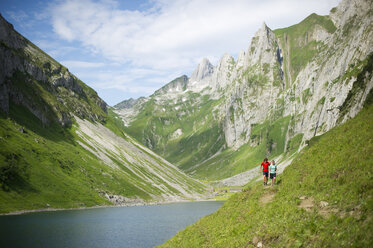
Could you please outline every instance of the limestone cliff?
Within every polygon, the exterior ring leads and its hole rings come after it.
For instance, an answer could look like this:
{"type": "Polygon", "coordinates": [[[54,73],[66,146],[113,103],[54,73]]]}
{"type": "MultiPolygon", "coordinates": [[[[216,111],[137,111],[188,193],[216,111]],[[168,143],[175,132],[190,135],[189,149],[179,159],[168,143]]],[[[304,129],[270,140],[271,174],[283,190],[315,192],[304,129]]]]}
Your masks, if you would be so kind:
{"type": "Polygon", "coordinates": [[[264,156],[276,157],[281,155],[288,156],[306,145],[310,138],[325,133],[333,127],[356,115],[361,109],[373,86],[372,68],[373,54],[373,9],[371,1],[358,0],[354,1],[343,1],[326,16],[312,14],[298,24],[282,29],[272,30],[264,23],[255,34],[246,50],[240,52],[237,60],[226,53],[214,68],[204,59],[188,80],[184,77],[184,88],[171,94],[165,91],[151,96],[142,104],[137,105],[136,112],[121,113],[124,120],[128,120],[128,130],[139,140],[184,169],[201,177],[218,178],[236,174],[252,167],[264,156]],[[194,150],[189,150],[188,145],[194,146],[194,150]],[[143,115],[146,111],[153,116],[143,115]],[[175,132],[180,135],[173,139],[175,132]]]}
{"type": "Polygon", "coordinates": [[[84,118],[97,121],[103,121],[105,117],[107,105],[102,99],[98,97],[97,93],[87,86],[72,74],[63,66],[57,62],[13,29],[13,26],[9,23],[0,15],[0,110],[9,114],[10,103],[24,106],[42,121],[42,123],[47,125],[53,122],[57,122],[64,126],[71,126],[72,120],[72,114],[84,118]]]}

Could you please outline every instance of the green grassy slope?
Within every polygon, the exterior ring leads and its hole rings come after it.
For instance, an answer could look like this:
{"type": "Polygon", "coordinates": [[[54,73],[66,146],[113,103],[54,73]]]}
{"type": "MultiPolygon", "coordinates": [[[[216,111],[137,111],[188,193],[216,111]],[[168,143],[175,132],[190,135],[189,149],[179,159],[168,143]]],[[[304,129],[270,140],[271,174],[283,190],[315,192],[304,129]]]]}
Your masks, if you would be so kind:
{"type": "Polygon", "coordinates": [[[213,155],[225,144],[224,136],[221,126],[216,120],[217,117],[214,109],[220,101],[209,99],[208,95],[201,96],[201,94],[189,92],[185,96],[176,98],[176,104],[173,99],[163,103],[159,103],[153,99],[146,102],[142,110],[136,118],[126,130],[132,136],[144,144],[149,147],[172,163],[178,165],[181,169],[185,170],[213,155]],[[178,136],[174,136],[174,133],[179,129],[183,132],[178,136]],[[183,102],[183,98],[188,99],[183,102]]]}
{"type": "Polygon", "coordinates": [[[244,145],[237,150],[226,147],[222,123],[215,108],[223,102],[222,98],[218,100],[211,100],[208,95],[202,96],[196,93],[189,92],[179,97],[159,103],[153,98],[146,102],[134,121],[125,129],[128,133],[183,170],[197,178],[207,180],[216,180],[232,176],[250,169],[263,159],[264,154],[268,154],[273,158],[285,152],[294,152],[299,148],[300,141],[291,143],[291,147],[285,147],[285,139],[288,127],[292,125],[292,116],[280,117],[275,112],[273,120],[258,124],[252,127],[251,142],[259,145],[255,146],[244,145]],[[180,136],[173,137],[175,130],[181,130],[180,136]]]}
{"type": "MultiPolygon", "coordinates": [[[[31,113],[24,107],[12,103],[8,118],[0,112],[0,213],[26,209],[55,208],[69,208],[99,205],[111,205],[104,196],[104,192],[110,195],[121,195],[125,197],[142,199],[147,202],[164,193],[154,183],[161,185],[172,194],[180,196],[180,192],[151,173],[138,165],[142,163],[151,166],[155,162],[159,164],[175,179],[174,183],[182,182],[187,192],[195,192],[204,193],[203,186],[172,168],[160,158],[149,153],[138,145],[133,143],[142,153],[147,155],[143,157],[133,156],[129,165],[124,166],[120,156],[115,155],[114,151],[102,151],[110,154],[110,158],[119,168],[111,168],[91,153],[78,144],[77,141],[85,143],[76,133],[77,126],[75,125],[71,128],[63,128],[57,124],[46,127],[31,113]],[[146,178],[139,177],[133,173],[134,168],[155,181],[149,183],[146,178]],[[25,133],[19,131],[23,126],[25,133]]],[[[131,138],[123,134],[123,125],[118,116],[109,110],[106,120],[106,126],[119,136],[131,142],[131,138]]],[[[154,172],[162,174],[159,167],[153,167],[154,172]]],[[[100,148],[91,146],[94,151],[100,148]]]]}
{"type": "Polygon", "coordinates": [[[265,186],[258,182],[248,186],[244,192],[234,195],[216,212],[200,220],[175,236],[161,247],[256,247],[259,241],[266,247],[371,247],[373,243],[373,156],[373,133],[372,129],[373,117],[373,104],[363,110],[353,119],[323,135],[312,139],[309,145],[278,178],[278,183],[275,187],[265,186]]]}
{"type": "MultiPolygon", "coordinates": [[[[216,107],[223,105],[225,100],[223,95],[219,100],[211,100],[206,96],[202,96],[198,94],[189,92],[175,99],[158,103],[153,95],[145,104],[127,130],[132,136],[194,177],[206,180],[216,180],[232,176],[250,169],[261,161],[264,156],[276,157],[284,153],[291,153],[296,152],[303,137],[301,133],[295,138],[286,143],[286,132],[294,124],[293,116],[284,116],[285,102],[283,98],[279,98],[275,108],[268,116],[266,121],[253,127],[249,143],[254,145],[245,144],[237,150],[226,147],[223,123],[216,107]],[[178,129],[182,130],[182,135],[174,139],[171,135],[178,129]],[[182,102],[183,98],[188,100],[182,102]]],[[[332,34],[336,29],[329,17],[312,14],[301,22],[288,28],[278,29],[274,32],[279,41],[285,61],[284,66],[290,66],[289,70],[285,70],[285,77],[289,71],[291,78],[295,79],[296,75],[311,61],[315,59],[320,50],[325,48],[322,42],[313,40],[312,33],[317,29],[322,29],[332,34]]],[[[254,93],[261,90],[265,90],[264,86],[269,83],[267,76],[257,72],[257,66],[244,68],[244,72],[233,81],[240,84],[248,84],[250,89],[255,89],[254,93]]],[[[240,117],[243,111],[238,102],[249,101],[252,96],[248,95],[246,99],[237,98],[236,109],[231,108],[227,114],[233,124],[236,117],[240,117]]],[[[306,102],[310,96],[309,91],[305,91],[302,101],[306,102]]],[[[279,84],[279,75],[276,75],[273,84],[279,84]]],[[[166,88],[178,80],[178,79],[165,86],[166,88]]],[[[160,89],[158,95],[165,92],[160,89]]],[[[254,112],[256,106],[252,106],[254,112]]],[[[265,68],[261,69],[265,73],[265,68]]]]}
{"type": "Polygon", "coordinates": [[[265,154],[270,154],[272,158],[283,154],[285,150],[292,153],[298,149],[300,142],[293,142],[293,146],[285,149],[285,138],[291,117],[287,116],[288,117],[281,118],[271,123],[267,121],[261,124],[258,124],[253,127],[251,135],[251,141],[259,144],[256,146],[251,146],[247,143],[236,150],[228,148],[215,156],[201,163],[196,167],[187,168],[185,171],[201,179],[208,180],[217,180],[229,177],[248,170],[260,164],[265,154]]]}
{"type": "MultiPolygon", "coordinates": [[[[46,208],[48,203],[51,207],[76,207],[109,204],[104,198],[100,197],[95,188],[101,184],[106,184],[110,188],[118,193],[124,189],[125,185],[116,185],[111,178],[102,176],[103,172],[109,172],[107,166],[102,165],[97,158],[88,153],[84,149],[73,142],[73,135],[68,129],[64,129],[57,125],[43,128],[40,121],[24,107],[11,104],[11,114],[15,119],[0,117],[1,148],[0,153],[0,212],[8,212],[17,210],[46,208]],[[25,127],[26,133],[22,133],[17,129],[25,127]]],[[[144,197],[148,197],[146,193],[133,189],[132,194],[138,194],[144,197]]]]}
{"type": "Polygon", "coordinates": [[[0,117],[0,212],[51,207],[56,208],[64,208],[110,204],[105,195],[119,195],[124,197],[146,201],[155,200],[163,200],[165,196],[185,198],[204,193],[204,185],[182,173],[166,161],[137,143],[125,133],[122,121],[93,90],[73,75],[64,67],[20,34],[0,15],[0,27],[2,29],[0,41],[0,66],[6,76],[2,83],[0,117]],[[88,126],[93,130],[82,130],[78,124],[79,120],[88,126]],[[95,140],[98,135],[101,139],[101,143],[95,140]]]}
{"type": "Polygon", "coordinates": [[[322,29],[329,33],[333,33],[336,29],[329,16],[321,16],[313,13],[309,16],[299,23],[286,28],[278,29],[273,31],[278,39],[281,47],[283,49],[282,53],[284,57],[285,77],[289,87],[292,84],[298,74],[306,65],[309,62],[325,48],[322,42],[320,41],[313,40],[311,36],[315,29],[322,29]]]}

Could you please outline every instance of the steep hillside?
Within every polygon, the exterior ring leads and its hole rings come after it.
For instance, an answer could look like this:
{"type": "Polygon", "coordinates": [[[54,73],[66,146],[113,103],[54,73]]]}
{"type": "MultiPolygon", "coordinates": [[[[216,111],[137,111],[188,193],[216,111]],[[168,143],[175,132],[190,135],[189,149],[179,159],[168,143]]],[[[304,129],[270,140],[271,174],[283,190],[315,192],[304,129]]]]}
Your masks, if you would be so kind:
{"type": "Polygon", "coordinates": [[[65,127],[70,127],[73,120],[72,116],[75,115],[81,118],[85,118],[95,121],[104,121],[106,116],[106,104],[102,99],[98,97],[96,92],[90,88],[73,75],[64,67],[25,38],[14,30],[12,25],[8,23],[0,14],[0,111],[8,113],[12,103],[24,106],[46,125],[57,123],[65,127]]]}
{"type": "Polygon", "coordinates": [[[251,183],[244,192],[234,195],[216,212],[181,231],[177,235],[160,247],[310,247],[371,247],[373,243],[373,183],[372,179],[373,171],[373,133],[372,129],[373,115],[372,95],[371,93],[366,104],[370,104],[353,119],[321,136],[311,139],[308,145],[278,179],[278,185],[272,186],[263,186],[261,182],[251,183]]]}
{"type": "Polygon", "coordinates": [[[46,208],[76,207],[111,204],[136,204],[154,201],[173,201],[189,199],[200,199],[205,192],[205,186],[186,175],[173,165],[140,144],[123,132],[124,126],[119,118],[94,91],[73,75],[64,67],[50,57],[14,30],[12,26],[0,16],[0,212],[7,212],[16,210],[46,208]]]}
{"type": "Polygon", "coordinates": [[[306,144],[312,137],[323,134],[335,126],[356,115],[373,86],[372,66],[373,46],[373,11],[370,1],[360,0],[356,1],[343,1],[326,16],[311,15],[301,22],[290,27],[273,31],[264,23],[254,36],[248,49],[240,52],[236,61],[226,53],[215,67],[205,58],[197,67],[190,78],[182,77],[170,83],[149,97],[145,98],[126,108],[119,108],[115,111],[122,117],[128,127],[127,131],[142,143],[189,173],[199,178],[214,180],[228,177],[250,169],[266,156],[287,158],[306,144]]]}

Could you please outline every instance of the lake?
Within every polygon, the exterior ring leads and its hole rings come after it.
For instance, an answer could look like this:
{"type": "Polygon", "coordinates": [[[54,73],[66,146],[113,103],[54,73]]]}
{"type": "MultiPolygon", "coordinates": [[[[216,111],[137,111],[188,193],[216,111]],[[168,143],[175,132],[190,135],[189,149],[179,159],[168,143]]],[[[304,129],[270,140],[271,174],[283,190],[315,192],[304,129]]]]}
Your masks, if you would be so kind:
{"type": "Polygon", "coordinates": [[[163,243],[187,226],[195,222],[200,218],[217,210],[224,203],[211,201],[209,202],[190,202],[161,205],[125,207],[114,207],[79,210],[72,210],[49,212],[43,212],[12,216],[0,216],[0,247],[25,247],[29,248],[38,247],[97,247],[104,248],[129,247],[133,248],[152,247],[163,243]]]}

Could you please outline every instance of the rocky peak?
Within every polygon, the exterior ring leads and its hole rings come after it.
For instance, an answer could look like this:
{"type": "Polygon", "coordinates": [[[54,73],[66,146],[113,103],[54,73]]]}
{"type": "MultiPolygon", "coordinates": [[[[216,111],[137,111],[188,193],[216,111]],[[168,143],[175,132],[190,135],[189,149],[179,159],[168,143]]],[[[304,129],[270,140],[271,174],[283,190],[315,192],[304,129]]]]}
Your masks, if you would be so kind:
{"type": "Polygon", "coordinates": [[[214,70],[214,67],[207,58],[203,58],[192,74],[190,78],[190,82],[199,81],[208,76],[212,74],[214,70]]]}
{"type": "MultiPolygon", "coordinates": [[[[291,26],[273,31],[264,23],[253,37],[249,47],[245,52],[241,51],[236,62],[229,54],[225,54],[216,65],[212,74],[197,82],[188,82],[187,91],[176,94],[180,101],[157,101],[154,107],[154,121],[150,120],[145,126],[134,122],[128,122],[132,130],[137,130],[133,134],[170,159],[174,159],[175,144],[179,145],[177,152],[191,158],[183,161],[180,165],[196,175],[206,176],[206,168],[216,165],[212,158],[216,155],[242,148],[249,153],[259,151],[273,157],[282,154],[287,156],[304,146],[308,140],[329,130],[336,125],[338,120],[343,121],[351,117],[359,111],[373,88],[371,65],[373,54],[372,26],[373,18],[371,1],[342,1],[340,6],[331,11],[338,21],[343,20],[344,24],[336,27],[328,17],[312,14],[299,23],[291,26]],[[160,119],[166,119],[164,123],[170,131],[165,133],[163,128],[158,134],[157,127],[160,119]],[[196,98],[196,94],[188,94],[190,89],[194,91],[201,89],[201,96],[206,93],[207,97],[196,98]],[[195,151],[184,149],[188,145],[197,145],[195,151]],[[170,141],[169,137],[178,137],[179,141],[174,140],[170,141]],[[363,7],[362,13],[355,12],[363,7]],[[193,155],[198,154],[200,161],[193,155]],[[203,117],[197,113],[203,113],[203,117]],[[215,154],[209,152],[213,150],[215,154]]],[[[219,166],[219,170],[230,172],[235,164],[231,166],[227,162],[227,167],[219,166]]],[[[194,79],[200,72],[200,64],[194,75],[194,79]]],[[[145,113],[145,108],[137,113],[145,113]]]]}
{"type": "Polygon", "coordinates": [[[135,105],[138,99],[131,98],[126,100],[125,100],[115,105],[114,107],[119,109],[126,108],[130,108],[135,105]]]}
{"type": "Polygon", "coordinates": [[[160,95],[168,93],[177,93],[185,91],[187,87],[188,81],[188,77],[185,75],[182,76],[177,78],[172,81],[164,86],[160,89],[156,91],[155,91],[154,95],[160,95]]]}
{"type": "Polygon", "coordinates": [[[218,64],[218,70],[220,70],[220,71],[225,69],[226,68],[230,65],[234,63],[234,58],[230,55],[227,53],[226,52],[220,60],[218,64]]]}
{"type": "Polygon", "coordinates": [[[275,37],[271,29],[267,26],[265,22],[263,22],[262,27],[256,32],[255,37],[258,37],[259,41],[265,44],[266,45],[271,45],[271,42],[274,41],[275,37]]]}
{"type": "Polygon", "coordinates": [[[263,20],[263,22],[260,30],[267,32],[270,30],[269,28],[263,20]]]}
{"type": "Polygon", "coordinates": [[[210,86],[214,88],[225,88],[230,82],[230,76],[235,64],[234,58],[230,55],[227,53],[225,53],[218,63],[213,74],[211,78],[210,86]]]}
{"type": "Polygon", "coordinates": [[[237,61],[237,65],[239,66],[243,66],[244,64],[246,54],[244,50],[241,50],[238,56],[237,61]]]}
{"type": "Polygon", "coordinates": [[[273,63],[277,59],[273,55],[274,51],[276,48],[276,39],[275,35],[269,27],[263,22],[262,26],[255,34],[252,40],[247,52],[246,65],[260,64],[269,63],[273,63]]]}
{"type": "Polygon", "coordinates": [[[17,49],[25,47],[27,43],[25,39],[20,39],[20,35],[15,31],[13,25],[6,21],[0,13],[0,41],[5,43],[6,45],[11,47],[17,49]]]}

